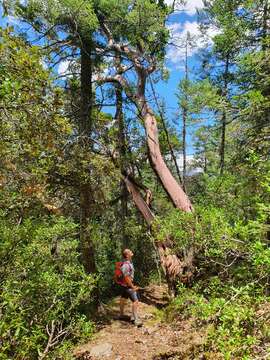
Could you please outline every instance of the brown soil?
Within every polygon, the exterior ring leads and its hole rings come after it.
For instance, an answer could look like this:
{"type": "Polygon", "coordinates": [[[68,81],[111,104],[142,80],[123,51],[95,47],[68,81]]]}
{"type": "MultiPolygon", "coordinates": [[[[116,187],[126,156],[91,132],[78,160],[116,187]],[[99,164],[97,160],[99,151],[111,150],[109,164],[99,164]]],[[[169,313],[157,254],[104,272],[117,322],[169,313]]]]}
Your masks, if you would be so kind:
{"type": "MultiPolygon", "coordinates": [[[[84,360],[108,359],[113,360],[157,360],[168,359],[172,360],[181,359],[201,359],[192,354],[194,349],[203,343],[204,334],[200,333],[193,329],[190,320],[178,322],[173,326],[162,322],[157,309],[165,305],[168,301],[167,290],[165,286],[151,285],[143,291],[141,298],[140,309],[140,316],[143,321],[143,326],[139,328],[133,325],[129,320],[125,321],[116,320],[119,313],[119,298],[116,298],[111,304],[104,306],[100,324],[97,332],[94,338],[89,342],[76,348],[73,352],[77,359],[84,360]],[[108,343],[112,345],[112,353],[106,357],[96,357],[90,356],[90,352],[93,347],[104,343],[108,343]]],[[[126,314],[131,316],[131,304],[127,304],[126,314]]]]}

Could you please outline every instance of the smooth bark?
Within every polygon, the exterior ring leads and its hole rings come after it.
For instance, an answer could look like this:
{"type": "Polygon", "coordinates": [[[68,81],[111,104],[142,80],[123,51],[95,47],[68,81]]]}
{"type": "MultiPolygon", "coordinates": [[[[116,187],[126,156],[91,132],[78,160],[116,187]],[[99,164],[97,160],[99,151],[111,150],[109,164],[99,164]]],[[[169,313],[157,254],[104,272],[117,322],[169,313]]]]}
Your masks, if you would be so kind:
{"type": "Polygon", "coordinates": [[[171,143],[170,140],[168,131],[166,126],[165,121],[162,110],[161,109],[159,105],[155,90],[151,78],[150,79],[150,84],[151,88],[154,98],[156,106],[157,107],[159,116],[161,120],[164,132],[165,132],[167,143],[169,147],[170,153],[175,166],[176,172],[180,183],[183,185],[183,180],[182,180],[178,164],[177,165],[177,160],[171,143]]]}
{"type": "Polygon", "coordinates": [[[162,156],[159,145],[157,121],[152,110],[145,97],[146,83],[147,79],[155,70],[157,65],[155,56],[147,55],[145,61],[148,65],[144,65],[142,59],[144,59],[144,51],[138,47],[137,49],[133,48],[114,39],[112,33],[105,22],[100,17],[100,25],[104,35],[107,39],[107,45],[103,52],[110,52],[114,53],[115,57],[123,56],[124,58],[128,59],[132,66],[125,65],[121,64],[115,68],[117,71],[115,75],[105,77],[104,79],[100,78],[99,81],[106,82],[117,82],[121,85],[127,96],[137,106],[140,116],[144,122],[146,133],[149,157],[151,165],[162,185],[175,207],[188,212],[192,211],[192,205],[188,197],[185,193],[168,168],[162,156]],[[124,76],[125,72],[131,68],[134,68],[137,76],[137,85],[135,90],[124,76]]]}
{"type": "Polygon", "coordinates": [[[168,168],[161,154],[158,136],[158,131],[157,122],[152,110],[145,99],[143,95],[139,99],[139,103],[141,115],[144,120],[145,127],[146,131],[148,150],[151,164],[154,170],[161,182],[165,190],[172,201],[175,207],[180,209],[184,211],[191,212],[193,208],[191,203],[188,197],[179,184],[173,176],[171,172],[168,168]]]}

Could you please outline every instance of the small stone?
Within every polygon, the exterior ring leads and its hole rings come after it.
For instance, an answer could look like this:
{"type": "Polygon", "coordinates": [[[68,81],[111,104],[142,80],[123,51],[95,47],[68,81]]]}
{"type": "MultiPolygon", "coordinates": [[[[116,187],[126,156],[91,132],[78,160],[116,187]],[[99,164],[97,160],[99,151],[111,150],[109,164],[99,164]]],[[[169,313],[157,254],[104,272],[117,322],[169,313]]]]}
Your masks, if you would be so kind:
{"type": "Polygon", "coordinates": [[[104,343],[93,347],[90,352],[90,356],[97,357],[108,357],[112,355],[112,345],[109,343],[104,343]]]}
{"type": "Polygon", "coordinates": [[[151,333],[150,329],[145,327],[144,329],[143,327],[143,334],[146,335],[150,335],[151,333]]]}
{"type": "Polygon", "coordinates": [[[135,343],[142,344],[146,344],[146,341],[145,340],[137,339],[136,338],[135,343]]]}

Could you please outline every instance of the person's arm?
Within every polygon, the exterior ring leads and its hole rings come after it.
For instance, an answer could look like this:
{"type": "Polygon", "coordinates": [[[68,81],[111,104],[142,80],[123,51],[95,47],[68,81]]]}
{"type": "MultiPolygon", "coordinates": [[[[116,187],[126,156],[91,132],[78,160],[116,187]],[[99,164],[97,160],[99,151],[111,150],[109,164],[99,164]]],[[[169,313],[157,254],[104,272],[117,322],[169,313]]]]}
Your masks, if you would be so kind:
{"type": "Polygon", "coordinates": [[[134,285],[132,281],[130,276],[125,276],[124,279],[128,287],[129,287],[136,291],[137,289],[138,291],[138,287],[134,285]]]}
{"type": "Polygon", "coordinates": [[[133,281],[130,275],[131,272],[130,265],[129,266],[126,262],[125,264],[123,264],[121,269],[124,276],[124,280],[127,286],[132,289],[136,291],[137,289],[138,291],[138,287],[136,287],[133,283],[133,281]]]}

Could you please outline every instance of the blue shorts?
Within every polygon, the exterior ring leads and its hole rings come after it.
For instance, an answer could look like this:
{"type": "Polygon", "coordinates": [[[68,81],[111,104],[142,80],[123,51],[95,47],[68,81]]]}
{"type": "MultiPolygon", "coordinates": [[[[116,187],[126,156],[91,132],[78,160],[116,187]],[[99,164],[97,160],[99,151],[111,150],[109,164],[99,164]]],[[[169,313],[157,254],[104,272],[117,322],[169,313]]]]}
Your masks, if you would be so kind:
{"type": "Polygon", "coordinates": [[[133,289],[123,286],[119,285],[119,292],[121,297],[124,298],[128,299],[128,298],[133,302],[138,301],[138,296],[137,292],[133,289]]]}

